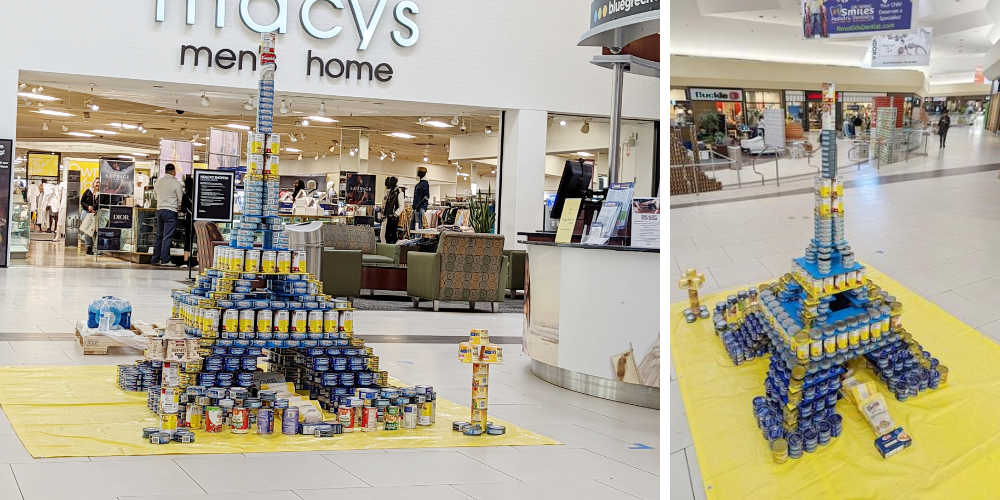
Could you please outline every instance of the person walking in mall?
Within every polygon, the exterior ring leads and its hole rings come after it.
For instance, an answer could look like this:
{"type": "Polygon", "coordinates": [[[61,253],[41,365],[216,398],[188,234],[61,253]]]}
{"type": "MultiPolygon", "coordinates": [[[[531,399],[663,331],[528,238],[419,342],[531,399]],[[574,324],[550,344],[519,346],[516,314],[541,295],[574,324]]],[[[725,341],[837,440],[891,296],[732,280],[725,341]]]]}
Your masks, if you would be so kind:
{"type": "Polygon", "coordinates": [[[386,191],[387,190],[383,204],[383,221],[381,227],[381,238],[383,243],[395,244],[398,240],[398,230],[399,216],[403,209],[403,197],[401,192],[397,186],[398,180],[396,177],[388,177],[385,182],[386,191]]]}
{"type": "MultiPolygon", "coordinates": [[[[85,217],[97,218],[97,197],[95,194],[99,189],[100,183],[99,179],[95,179],[91,188],[85,190],[80,199],[80,205],[85,217]]],[[[81,231],[86,247],[86,255],[93,255],[93,236],[87,232],[81,231]]],[[[86,224],[81,223],[81,227],[86,224]]]]}
{"type": "Polygon", "coordinates": [[[940,143],[939,147],[943,149],[946,145],[947,134],[951,124],[950,116],[947,112],[943,112],[938,122],[938,132],[940,139],[940,143]]]}
{"type": "Polygon", "coordinates": [[[416,229],[418,224],[420,229],[424,229],[423,218],[428,205],[429,197],[429,184],[425,179],[427,169],[420,167],[417,171],[417,175],[419,180],[414,189],[413,196],[413,212],[410,224],[410,230],[416,229]]]}
{"type": "Polygon", "coordinates": [[[151,264],[155,266],[176,267],[176,264],[170,263],[170,248],[178,220],[178,210],[184,196],[182,185],[175,176],[176,170],[174,164],[168,163],[165,167],[165,174],[154,183],[154,195],[157,206],[156,215],[157,230],[153,248],[153,252],[151,264]]]}

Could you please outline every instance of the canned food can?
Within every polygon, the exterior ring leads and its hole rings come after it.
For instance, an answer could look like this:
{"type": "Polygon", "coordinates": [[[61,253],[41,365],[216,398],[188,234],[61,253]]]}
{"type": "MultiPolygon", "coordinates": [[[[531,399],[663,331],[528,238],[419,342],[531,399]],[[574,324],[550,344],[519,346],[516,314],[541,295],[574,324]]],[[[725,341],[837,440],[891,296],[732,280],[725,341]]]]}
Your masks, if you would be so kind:
{"type": "Polygon", "coordinates": [[[144,439],[148,439],[153,435],[160,432],[160,431],[159,427],[149,427],[143,429],[143,437],[144,439]]]}
{"type": "Polygon", "coordinates": [[[307,267],[306,262],[306,255],[304,251],[294,251],[292,254],[291,268],[292,272],[305,272],[307,267]]]}
{"type": "Polygon", "coordinates": [[[424,426],[430,426],[432,423],[431,419],[433,412],[433,408],[432,403],[428,402],[424,402],[419,405],[419,415],[417,421],[417,425],[424,426]]]}
{"type": "Polygon", "coordinates": [[[489,339],[488,330],[482,329],[472,329],[470,335],[470,343],[474,345],[485,345],[489,344],[489,339]]]}
{"type": "Polygon", "coordinates": [[[323,311],[323,319],[324,327],[323,331],[326,333],[337,333],[339,330],[339,311],[331,309],[329,310],[323,311]]]}
{"type": "Polygon", "coordinates": [[[239,332],[243,333],[247,333],[254,332],[255,312],[251,309],[245,309],[240,311],[239,316],[239,332]]]}
{"type": "Polygon", "coordinates": [[[237,407],[232,409],[231,424],[232,433],[237,434],[246,434],[249,432],[250,418],[250,412],[249,408],[243,407],[237,407]]]}
{"type": "Polygon", "coordinates": [[[269,309],[263,309],[256,312],[256,328],[258,332],[272,332],[273,328],[273,312],[269,309]]]}
{"type": "Polygon", "coordinates": [[[279,310],[274,312],[273,325],[274,333],[289,333],[290,327],[290,315],[288,310],[279,310]]]}
{"type": "Polygon", "coordinates": [[[416,427],[417,423],[419,410],[417,404],[405,404],[402,409],[402,423],[401,427],[404,429],[412,429],[416,427]]]}
{"type": "Polygon", "coordinates": [[[384,430],[398,430],[400,422],[399,407],[395,406],[389,406],[385,408],[384,418],[384,430]]]}
{"type": "Polygon", "coordinates": [[[324,333],[324,320],[323,311],[317,310],[308,311],[308,331],[311,333],[324,333]]]}
{"type": "Polygon", "coordinates": [[[260,268],[261,260],[261,250],[247,250],[245,256],[244,271],[248,273],[255,273],[259,272],[260,268]]]}
{"type": "Polygon", "coordinates": [[[164,432],[158,432],[151,435],[149,439],[151,444],[169,444],[171,440],[171,434],[164,432]]]}
{"type": "Polygon", "coordinates": [[[338,410],[338,419],[343,427],[344,432],[353,432],[355,427],[355,408],[348,406],[341,406],[338,410]]]}
{"type": "Polygon", "coordinates": [[[263,251],[261,259],[261,272],[266,273],[275,273],[277,268],[277,251],[263,251]]]}
{"type": "Polygon", "coordinates": [[[292,256],[290,251],[277,251],[277,272],[282,274],[286,274],[291,272],[291,258],[292,256]]]}
{"type": "Polygon", "coordinates": [[[207,332],[219,332],[220,312],[218,309],[208,309],[204,311],[204,321],[202,329],[207,332]]]}
{"type": "Polygon", "coordinates": [[[203,428],[204,407],[196,404],[189,404],[186,408],[186,416],[185,420],[190,428],[199,429],[203,428]]]}
{"type": "Polygon", "coordinates": [[[291,315],[292,319],[291,320],[290,331],[294,333],[307,333],[308,316],[308,312],[304,310],[294,310],[291,315]]]}
{"type": "Polygon", "coordinates": [[[205,431],[211,433],[216,433],[221,432],[223,424],[223,413],[221,408],[217,406],[210,406],[205,408],[205,431]]]}
{"type": "Polygon", "coordinates": [[[260,435],[272,435],[274,431],[274,410],[270,408],[260,408],[257,412],[256,420],[257,428],[257,433],[260,435]]]}
{"type": "Polygon", "coordinates": [[[349,310],[341,310],[339,314],[338,328],[339,332],[353,333],[353,311],[349,310]]]}
{"type": "Polygon", "coordinates": [[[240,249],[230,249],[230,270],[236,272],[243,272],[244,268],[245,258],[245,254],[246,250],[240,249]]]}
{"type": "Polygon", "coordinates": [[[480,424],[485,425],[487,418],[487,410],[472,410],[471,415],[471,424],[480,424]]]}
{"type": "Polygon", "coordinates": [[[224,312],[223,321],[223,331],[232,333],[239,331],[239,317],[240,311],[235,309],[229,309],[224,312]]]}
{"type": "Polygon", "coordinates": [[[296,407],[289,407],[284,409],[282,416],[282,434],[287,435],[293,435],[297,434],[298,427],[299,409],[296,407]]]}
{"type": "Polygon", "coordinates": [[[363,432],[373,432],[377,430],[378,422],[378,409],[374,407],[363,407],[361,410],[361,425],[360,430],[363,432]]]}
{"type": "Polygon", "coordinates": [[[486,428],[486,433],[489,435],[501,435],[505,434],[505,426],[496,425],[488,424],[486,428]]]}

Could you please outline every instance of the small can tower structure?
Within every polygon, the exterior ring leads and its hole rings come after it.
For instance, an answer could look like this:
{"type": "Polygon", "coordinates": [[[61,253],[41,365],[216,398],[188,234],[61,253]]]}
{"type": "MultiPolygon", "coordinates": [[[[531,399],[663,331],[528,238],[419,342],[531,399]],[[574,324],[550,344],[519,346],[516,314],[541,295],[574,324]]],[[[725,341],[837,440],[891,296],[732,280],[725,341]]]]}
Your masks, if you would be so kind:
{"type": "Polygon", "coordinates": [[[503,426],[495,425],[488,421],[488,400],[489,368],[491,364],[503,363],[501,347],[489,343],[489,335],[487,330],[481,329],[471,330],[469,342],[461,342],[459,349],[458,360],[473,366],[471,418],[469,422],[453,422],[453,430],[461,432],[467,435],[501,435],[506,432],[503,426]]]}

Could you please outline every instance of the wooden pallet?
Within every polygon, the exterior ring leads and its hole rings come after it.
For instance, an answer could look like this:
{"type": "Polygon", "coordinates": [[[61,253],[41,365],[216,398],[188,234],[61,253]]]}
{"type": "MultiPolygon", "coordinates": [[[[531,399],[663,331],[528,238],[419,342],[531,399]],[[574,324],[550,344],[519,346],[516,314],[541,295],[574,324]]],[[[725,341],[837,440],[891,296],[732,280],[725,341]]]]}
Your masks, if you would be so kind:
{"type": "MultiPolygon", "coordinates": [[[[124,347],[128,346],[110,337],[102,335],[83,335],[77,328],[75,334],[78,344],[82,347],[84,355],[106,355],[108,348],[117,346],[124,347]]],[[[144,334],[134,327],[130,330],[137,335],[144,334]]]]}

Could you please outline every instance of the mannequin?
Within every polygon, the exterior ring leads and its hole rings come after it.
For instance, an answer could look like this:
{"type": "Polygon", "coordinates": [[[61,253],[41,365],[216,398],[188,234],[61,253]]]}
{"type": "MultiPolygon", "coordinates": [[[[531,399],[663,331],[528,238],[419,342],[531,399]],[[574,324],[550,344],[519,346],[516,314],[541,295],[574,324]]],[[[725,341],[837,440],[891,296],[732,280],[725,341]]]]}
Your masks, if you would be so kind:
{"type": "Polygon", "coordinates": [[[38,225],[40,230],[40,220],[38,214],[40,192],[40,188],[38,184],[32,183],[28,185],[27,194],[27,200],[30,205],[30,209],[33,225],[38,225]]]}
{"type": "MultiPolygon", "coordinates": [[[[45,233],[53,233],[53,227],[58,218],[58,189],[56,185],[42,180],[39,208],[39,212],[45,214],[48,221],[48,226],[45,233]]],[[[38,222],[40,227],[44,219],[38,222]]]]}
{"type": "Polygon", "coordinates": [[[383,205],[383,221],[380,229],[382,242],[395,244],[398,240],[397,227],[398,229],[399,216],[403,210],[403,205],[404,199],[401,190],[397,187],[398,179],[395,177],[388,177],[385,182],[386,191],[387,191],[383,205]]]}

